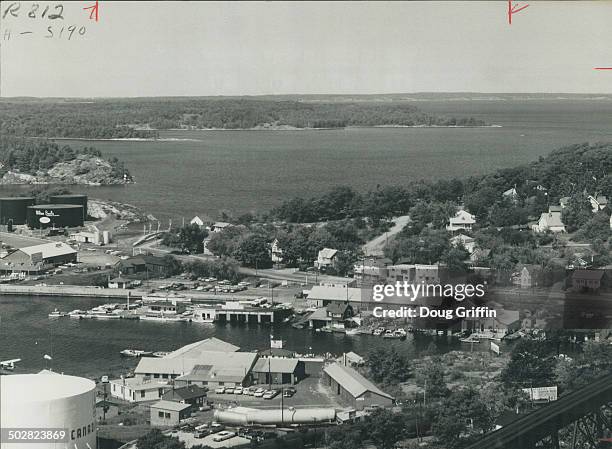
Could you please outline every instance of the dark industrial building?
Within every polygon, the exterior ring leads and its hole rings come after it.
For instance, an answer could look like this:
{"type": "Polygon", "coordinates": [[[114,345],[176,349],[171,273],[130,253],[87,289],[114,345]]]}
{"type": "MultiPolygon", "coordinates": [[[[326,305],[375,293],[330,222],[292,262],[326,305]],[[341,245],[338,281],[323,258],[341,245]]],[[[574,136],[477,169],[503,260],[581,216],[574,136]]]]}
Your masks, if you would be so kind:
{"type": "Polygon", "coordinates": [[[22,225],[26,224],[27,218],[27,208],[35,204],[35,199],[32,197],[9,197],[7,198],[0,198],[0,225],[7,225],[11,223],[14,225],[22,225]]]}
{"type": "Polygon", "coordinates": [[[293,358],[259,358],[253,369],[253,373],[256,383],[261,384],[294,384],[305,378],[305,368],[304,363],[297,359],[293,358]]]}
{"type": "Polygon", "coordinates": [[[126,275],[132,275],[141,273],[145,273],[151,276],[166,276],[170,274],[171,267],[169,265],[167,260],[161,257],[150,255],[140,255],[132,257],[125,260],[120,260],[116,265],[117,270],[126,275]]]}
{"type": "Polygon", "coordinates": [[[352,368],[337,363],[325,367],[323,377],[324,383],[330,387],[333,393],[339,396],[352,407],[358,410],[362,410],[367,407],[375,406],[384,407],[389,407],[393,405],[394,398],[381,390],[375,385],[352,368]]]}
{"type": "Polygon", "coordinates": [[[31,228],[50,228],[79,227],[84,225],[84,219],[83,206],[71,204],[46,204],[42,205],[29,206],[27,209],[27,225],[31,228]]]}
{"type": "Polygon", "coordinates": [[[208,390],[197,385],[188,385],[186,386],[169,390],[162,395],[162,400],[167,401],[177,402],[194,406],[196,408],[204,405],[208,390]]]}
{"type": "Polygon", "coordinates": [[[88,199],[87,195],[79,194],[63,194],[61,195],[54,195],[49,197],[50,203],[55,204],[63,204],[78,205],[82,206],[83,220],[86,220],[87,216],[88,206],[88,199]]]}

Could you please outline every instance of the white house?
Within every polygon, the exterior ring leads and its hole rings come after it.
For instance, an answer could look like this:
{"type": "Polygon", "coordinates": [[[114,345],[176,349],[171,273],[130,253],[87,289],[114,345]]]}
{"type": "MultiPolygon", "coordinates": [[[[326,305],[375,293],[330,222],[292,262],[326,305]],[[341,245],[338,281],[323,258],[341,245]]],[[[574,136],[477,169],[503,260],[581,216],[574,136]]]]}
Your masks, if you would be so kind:
{"type": "Polygon", "coordinates": [[[515,187],[513,187],[503,192],[502,195],[503,197],[508,199],[512,201],[513,202],[517,202],[518,200],[518,193],[515,187]]]}
{"type": "Polygon", "coordinates": [[[272,242],[271,247],[271,259],[273,263],[282,263],[283,261],[283,252],[281,248],[280,247],[278,239],[276,239],[272,242]]]}
{"type": "Polygon", "coordinates": [[[110,392],[111,396],[132,403],[136,402],[155,401],[160,400],[164,393],[171,388],[166,381],[162,381],[150,379],[126,378],[115,379],[110,381],[110,392]]]}
{"type": "Polygon", "coordinates": [[[194,224],[201,227],[204,226],[205,222],[198,216],[195,216],[190,222],[191,225],[195,225],[194,224]]]}
{"type": "Polygon", "coordinates": [[[588,198],[590,202],[592,209],[593,213],[595,213],[599,211],[604,209],[608,205],[608,201],[606,196],[599,195],[597,196],[589,196],[588,198]]]}
{"type": "Polygon", "coordinates": [[[314,266],[319,269],[322,269],[335,266],[336,258],[338,250],[329,248],[324,248],[318,252],[317,260],[315,261],[314,266]]]}
{"type": "Polygon", "coordinates": [[[565,226],[562,220],[562,215],[560,210],[560,206],[549,206],[549,212],[541,214],[537,224],[532,225],[532,230],[536,232],[545,232],[549,231],[554,233],[561,232],[566,232],[565,226]]]}
{"type": "Polygon", "coordinates": [[[471,230],[474,224],[476,223],[475,216],[469,213],[468,211],[461,209],[455,215],[449,219],[449,225],[445,228],[449,231],[467,230],[471,230]]]}
{"type": "Polygon", "coordinates": [[[471,255],[475,250],[476,243],[474,238],[468,236],[464,234],[458,234],[450,239],[451,246],[459,246],[461,243],[471,255]]]}

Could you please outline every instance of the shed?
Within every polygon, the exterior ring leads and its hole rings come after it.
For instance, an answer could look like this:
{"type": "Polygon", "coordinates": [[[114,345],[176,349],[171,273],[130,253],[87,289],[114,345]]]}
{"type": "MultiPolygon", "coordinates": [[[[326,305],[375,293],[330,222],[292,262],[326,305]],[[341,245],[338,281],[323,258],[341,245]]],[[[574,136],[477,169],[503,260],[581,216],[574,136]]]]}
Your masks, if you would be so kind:
{"type": "Polygon", "coordinates": [[[388,407],[393,405],[394,398],[380,389],[373,383],[360,374],[355,370],[351,368],[337,363],[334,363],[324,368],[324,381],[331,389],[333,394],[338,395],[356,409],[361,410],[369,406],[375,406],[388,407]]]}
{"type": "Polygon", "coordinates": [[[179,424],[181,420],[188,418],[191,414],[191,405],[170,401],[162,400],[151,405],[150,410],[150,420],[151,426],[174,426],[179,424]]]}

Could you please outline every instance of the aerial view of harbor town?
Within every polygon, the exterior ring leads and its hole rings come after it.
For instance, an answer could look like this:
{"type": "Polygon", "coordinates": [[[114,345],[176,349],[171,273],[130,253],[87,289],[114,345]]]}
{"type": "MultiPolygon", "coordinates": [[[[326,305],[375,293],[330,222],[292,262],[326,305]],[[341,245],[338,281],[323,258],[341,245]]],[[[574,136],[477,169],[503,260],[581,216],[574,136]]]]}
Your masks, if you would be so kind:
{"type": "Polygon", "coordinates": [[[202,449],[207,448],[346,449],[612,449],[612,71],[610,5],[605,2],[126,2],[94,0],[81,2],[1,2],[0,15],[0,449],[202,449]]]}

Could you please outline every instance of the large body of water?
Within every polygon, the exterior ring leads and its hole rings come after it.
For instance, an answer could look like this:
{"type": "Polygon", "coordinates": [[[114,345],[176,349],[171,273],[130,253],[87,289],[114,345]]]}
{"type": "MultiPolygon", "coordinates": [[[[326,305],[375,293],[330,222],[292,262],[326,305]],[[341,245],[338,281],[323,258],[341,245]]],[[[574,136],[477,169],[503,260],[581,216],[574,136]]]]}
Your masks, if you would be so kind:
{"type": "Polygon", "coordinates": [[[320,131],[168,131],[160,133],[162,138],[193,140],[145,142],[115,141],[95,142],[69,141],[73,146],[94,145],[108,156],[116,156],[124,161],[136,179],[136,184],[118,187],[72,188],[100,198],[126,202],[140,206],[160,219],[190,217],[196,214],[206,213],[214,217],[222,210],[239,212],[270,209],[284,200],[298,195],[306,197],[324,192],[336,185],[349,185],[359,190],[373,189],[376,185],[400,184],[417,179],[435,179],[476,175],[534,160],[561,146],[583,142],[612,141],[612,100],[581,100],[463,101],[422,101],[417,106],[428,112],[457,116],[471,116],[502,127],[478,128],[368,128],[320,131]]]}
{"type": "Polygon", "coordinates": [[[49,319],[47,314],[57,308],[61,310],[86,309],[105,302],[89,298],[28,297],[23,296],[0,296],[0,360],[22,358],[14,372],[34,372],[46,368],[52,368],[57,372],[94,377],[105,374],[116,375],[134,368],[138,360],[119,356],[122,349],[131,348],[155,351],[169,351],[190,343],[213,336],[237,345],[244,351],[270,348],[270,334],[276,338],[285,340],[285,347],[300,353],[326,353],[339,354],[350,351],[365,355],[369,350],[384,346],[395,345],[399,351],[411,355],[416,355],[435,341],[440,351],[444,352],[462,345],[455,339],[417,335],[409,335],[406,341],[392,341],[370,336],[351,337],[340,334],[317,333],[307,330],[299,330],[287,325],[226,324],[166,323],[126,320],[78,320],[67,318],[49,319]],[[44,360],[44,354],[50,355],[53,361],[44,360]]]}
{"type": "MultiPolygon", "coordinates": [[[[147,142],[72,142],[76,146],[93,144],[109,156],[116,156],[126,163],[138,182],[130,186],[89,188],[72,187],[72,191],[84,191],[95,197],[131,203],[162,219],[187,217],[203,213],[215,216],[223,208],[238,212],[267,209],[294,195],[308,196],[324,192],[334,185],[349,185],[359,190],[387,184],[400,184],[417,179],[435,179],[476,175],[534,160],[561,146],[583,142],[612,141],[612,101],[533,100],[529,101],[428,101],[418,103],[424,111],[459,116],[473,116],[502,127],[463,129],[442,128],[362,129],[322,131],[170,131],[161,133],[161,137],[187,140],[147,142]]],[[[131,368],[136,362],[120,358],[119,351],[127,347],[149,350],[168,350],[214,335],[248,350],[268,348],[270,332],[286,340],[288,348],[303,352],[340,352],[350,350],[361,353],[390,342],[368,337],[353,338],[340,335],[316,334],[283,326],[278,327],[226,325],[207,326],[183,323],[165,324],[127,321],[49,320],[46,315],[56,307],[65,310],[92,307],[96,301],[89,299],[0,296],[0,359],[23,358],[18,370],[32,372],[45,367],[44,354],[53,355],[52,367],[57,371],[91,376],[112,373],[131,368]]],[[[393,342],[400,350],[415,354],[432,340],[427,337],[410,338],[405,342],[393,342]]],[[[444,339],[438,339],[441,351],[454,347],[444,339]]],[[[18,190],[2,187],[3,191],[18,190]]]]}

